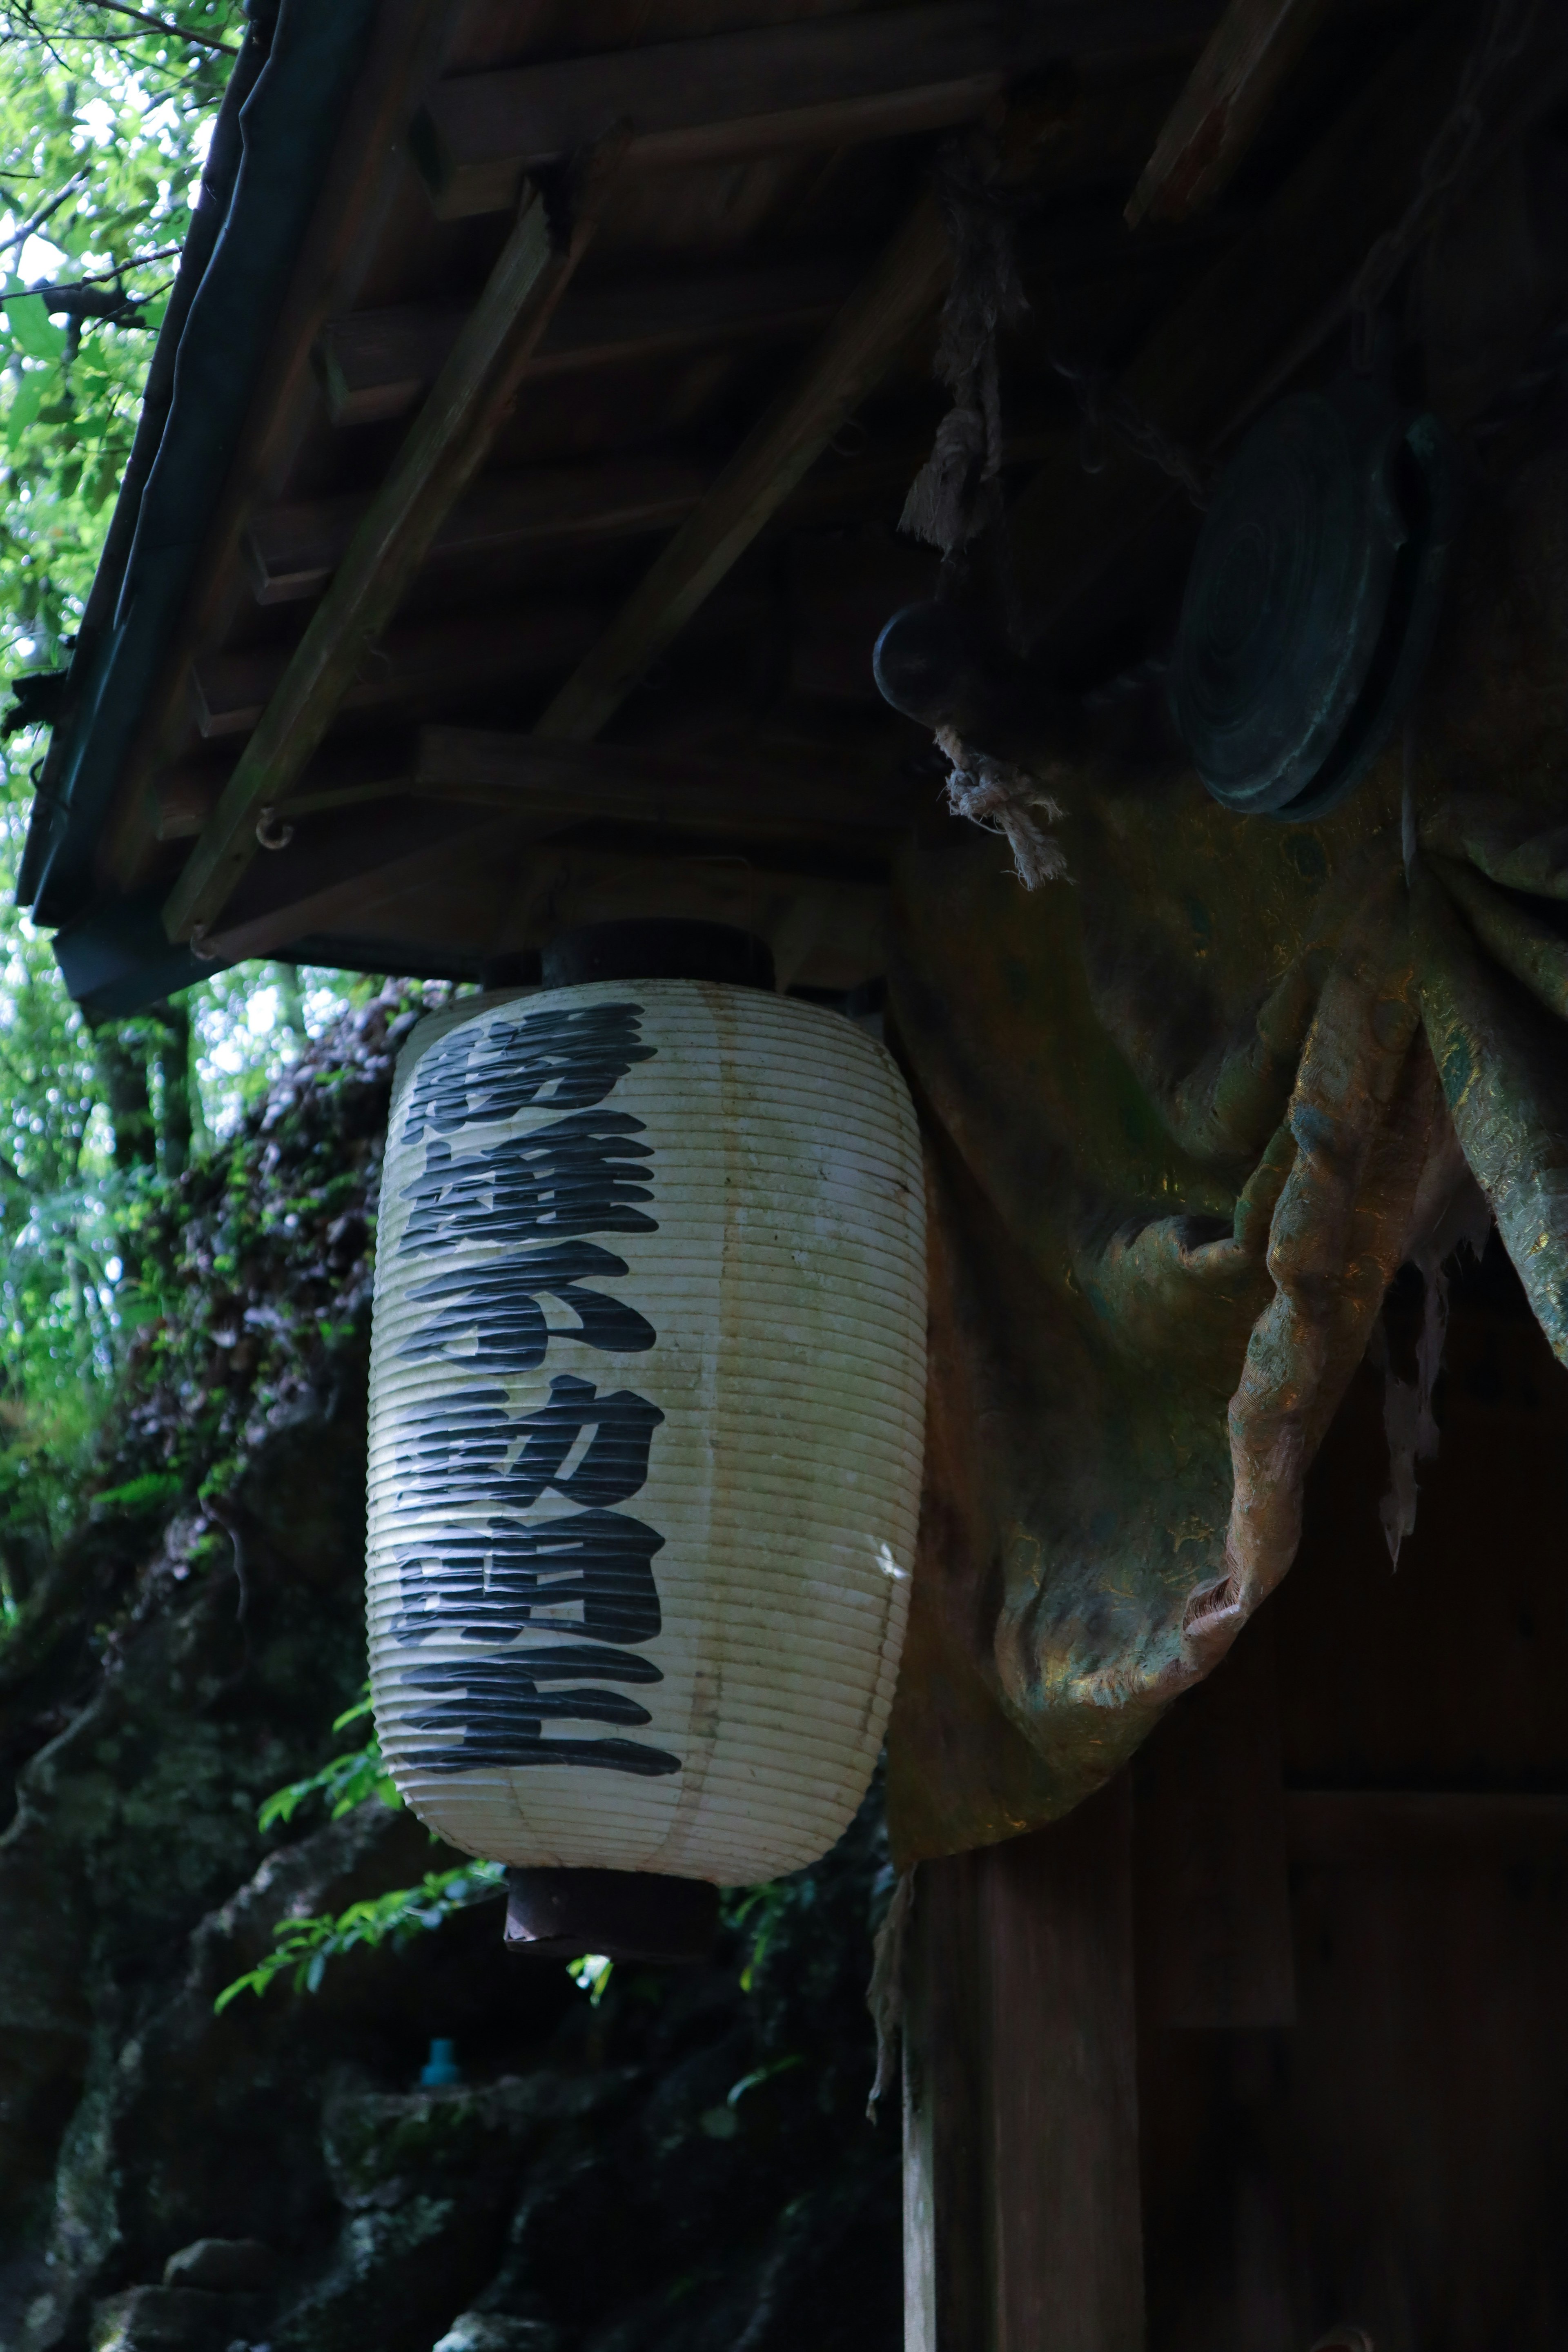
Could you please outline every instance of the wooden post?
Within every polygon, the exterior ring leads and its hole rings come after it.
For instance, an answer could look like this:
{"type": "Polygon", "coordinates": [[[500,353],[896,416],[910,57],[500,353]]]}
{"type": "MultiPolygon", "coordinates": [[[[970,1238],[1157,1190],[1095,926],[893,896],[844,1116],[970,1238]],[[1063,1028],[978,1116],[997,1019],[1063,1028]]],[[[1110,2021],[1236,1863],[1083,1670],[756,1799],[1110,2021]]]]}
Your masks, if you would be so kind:
{"type": "Polygon", "coordinates": [[[1130,1783],[1125,1774],[1061,1822],[996,1847],[921,1867],[909,1957],[906,2026],[906,2352],[1140,2352],[1143,2336],[1142,2234],[1138,2157],[1130,1783]]]}
{"type": "Polygon", "coordinates": [[[1233,1651],[1205,1682],[1178,1699],[1139,1759],[1136,1776],[1140,1943],[1150,2023],[1159,2027],[1242,2030],[1286,2027],[1296,2022],[1296,1989],[1272,1619],[1266,1614],[1247,1625],[1233,1651]]]}

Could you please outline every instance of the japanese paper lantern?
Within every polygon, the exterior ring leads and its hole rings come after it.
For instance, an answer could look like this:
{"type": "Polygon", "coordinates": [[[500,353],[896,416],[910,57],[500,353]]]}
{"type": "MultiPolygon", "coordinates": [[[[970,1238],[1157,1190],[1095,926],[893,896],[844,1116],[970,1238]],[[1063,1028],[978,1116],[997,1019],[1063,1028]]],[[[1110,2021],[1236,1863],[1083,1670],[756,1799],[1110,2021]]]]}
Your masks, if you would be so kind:
{"type": "Polygon", "coordinates": [[[916,1119],[901,1076],[883,1047],[841,1014],[749,986],[658,977],[604,980],[466,1004],[421,1025],[398,1065],[382,1197],[370,1408],[369,1617],[377,1732],[397,1783],[417,1815],[458,1848],[531,1872],[635,1873],[711,1884],[754,1883],[811,1863],[847,1826],[869,1780],[888,1718],[907,1609],[921,1464],[925,1340],[924,1205],[916,1119]]]}

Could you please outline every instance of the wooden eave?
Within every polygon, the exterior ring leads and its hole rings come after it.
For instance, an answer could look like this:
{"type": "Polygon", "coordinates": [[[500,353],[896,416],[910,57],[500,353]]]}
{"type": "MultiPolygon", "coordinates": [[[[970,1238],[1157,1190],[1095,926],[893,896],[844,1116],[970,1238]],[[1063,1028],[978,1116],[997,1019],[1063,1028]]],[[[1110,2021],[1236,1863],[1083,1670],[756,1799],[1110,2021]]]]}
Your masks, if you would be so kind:
{"type": "MultiPolygon", "coordinates": [[[[1007,486],[1022,625],[1042,665],[1083,679],[1147,650],[1167,620],[1197,518],[1163,474],[1121,450],[1087,473],[1076,408],[1053,358],[1089,359],[1174,438],[1212,462],[1268,397],[1323,362],[1367,243],[1404,208],[1479,20],[1471,0],[1302,7],[1278,54],[1259,36],[1234,72],[1245,128],[1214,186],[1194,68],[1222,14],[1218,0],[931,0],[814,11],[758,0],[385,0],[184,604],[150,670],[141,721],[91,839],[89,887],[52,916],[70,927],[149,908],[200,965],[259,954],[461,976],[521,970],[555,924],[634,911],[704,914],[770,929],[787,980],[836,990],[875,976],[889,864],[903,832],[935,816],[940,764],[921,732],[877,698],[869,654],[882,622],[933,588],[936,557],[897,531],[904,495],[946,404],[931,366],[951,254],[930,172],[939,141],[984,125],[1007,146],[1031,314],[1003,344],[1007,486]]],[[[1270,0],[1242,12],[1267,26],[1292,13],[1270,0]]]]}

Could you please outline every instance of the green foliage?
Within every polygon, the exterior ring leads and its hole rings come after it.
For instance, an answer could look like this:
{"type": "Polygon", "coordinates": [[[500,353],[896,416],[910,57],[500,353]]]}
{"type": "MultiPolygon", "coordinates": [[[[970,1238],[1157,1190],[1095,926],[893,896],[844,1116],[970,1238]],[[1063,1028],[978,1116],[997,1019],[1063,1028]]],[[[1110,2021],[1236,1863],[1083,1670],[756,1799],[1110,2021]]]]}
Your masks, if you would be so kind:
{"type": "Polygon", "coordinates": [[[321,1916],[285,1920],[274,1928],[275,1947],[256,1967],[223,1990],[214,2004],[220,2012],[247,1990],[261,1996],[279,1976],[290,1976],[295,1991],[318,1990],[329,1961],[362,1946],[403,1948],[416,1936],[438,1927],[457,1912],[504,1894],[504,1872],[500,1864],[476,1862],[443,1872],[427,1874],[417,1887],[395,1890],[379,1897],[354,1904],[335,1918],[321,1916]]]}
{"type": "Polygon", "coordinates": [[[111,0],[5,0],[0,6],[0,657],[29,668],[54,667],[68,650],[98,558],[105,521],[129,453],[146,365],[167,299],[210,129],[244,23],[238,0],[160,0],[144,15],[111,0]]]}
{"type": "MultiPolygon", "coordinates": [[[[153,1262],[176,1174],[190,1151],[233,1134],[288,1060],[308,1049],[307,1006],[319,1031],[341,1012],[346,992],[282,967],[226,972],[186,994],[195,1052],[178,1014],[114,1023],[94,1035],[62,988],[49,945],[10,902],[47,731],[16,706],[0,737],[0,1634],[18,1612],[25,1549],[58,1541],[89,1484],[127,1353],[180,1288],[170,1246],[153,1262]],[[141,1104],[142,1135],[116,1126],[115,1079],[141,1104]]],[[[58,669],[68,659],[135,427],[141,394],[217,107],[245,27],[242,0],[0,0],[0,709],[7,679],[58,669]]]]}
{"type": "MultiPolygon", "coordinates": [[[[337,1756],[318,1772],[272,1793],[261,1807],[258,1823],[263,1833],[277,1824],[289,1822],[300,1807],[319,1798],[327,1803],[331,1820],[338,1821],[361,1803],[374,1798],[393,1811],[401,1808],[404,1801],[385,1766],[374,1732],[363,1748],[337,1756]]],[[[368,1694],[336,1719],[331,1727],[335,1733],[371,1713],[371,1702],[368,1694]]]]}

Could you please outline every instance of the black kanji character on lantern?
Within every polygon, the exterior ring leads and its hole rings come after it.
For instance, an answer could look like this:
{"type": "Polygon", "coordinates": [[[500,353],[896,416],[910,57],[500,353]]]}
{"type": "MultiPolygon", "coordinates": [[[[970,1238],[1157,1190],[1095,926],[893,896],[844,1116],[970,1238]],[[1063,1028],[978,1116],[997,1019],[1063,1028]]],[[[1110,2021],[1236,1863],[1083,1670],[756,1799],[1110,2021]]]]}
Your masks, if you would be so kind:
{"type": "Polygon", "coordinates": [[[479,1240],[513,1245],[544,1235],[574,1236],[596,1231],[632,1233],[658,1231],[657,1222],[633,1204],[652,1199],[649,1170],[638,1164],[653,1157],[649,1146],[633,1139],[646,1131],[642,1122],[623,1112],[582,1110],[472,1155],[457,1159],[442,1141],[427,1145],[425,1169],[403,1192],[412,1207],[398,1250],[402,1256],[451,1249],[479,1240]]]}
{"type": "Polygon", "coordinates": [[[496,1517],[470,1532],[448,1529],[440,1539],[437,1557],[423,1545],[398,1561],[403,1608],[391,1631],[399,1642],[421,1641],[435,1632],[456,1630],[465,1642],[503,1643],[539,1624],[611,1643],[642,1643],[658,1636],[663,1618],[650,1562],[666,1540],[658,1531],[625,1514],[590,1507],[569,1515],[530,1522],[496,1517]]]}
{"type": "Polygon", "coordinates": [[[459,1492],[467,1499],[528,1510],[550,1488],[575,1502],[605,1507],[629,1499],[647,1481],[652,1433],[665,1419],[658,1408],[631,1391],[618,1391],[601,1398],[594,1383],[564,1374],[552,1381],[550,1401],[530,1415],[511,1416],[506,1411],[506,1391],[499,1388],[468,1388],[423,1402],[404,1414],[399,1425],[399,1507],[426,1507],[459,1492]],[[568,1472],[563,1469],[580,1436],[590,1428],[595,1433],[579,1463],[568,1472]],[[525,1441],[509,1468],[507,1461],[519,1439],[525,1441]]]}
{"type": "Polygon", "coordinates": [[[508,1501],[527,1509],[549,1488],[583,1505],[606,1507],[627,1500],[647,1482],[652,1433],[666,1418],[660,1410],[634,1392],[619,1391],[600,1398],[594,1383],[566,1374],[552,1380],[550,1402],[517,1420],[515,1426],[531,1433],[506,1483],[508,1501]],[[563,1465],[580,1436],[590,1428],[595,1433],[578,1465],[563,1475],[563,1465]]]}
{"type": "MultiPolygon", "coordinates": [[[[411,1766],[447,1775],[487,1766],[504,1769],[540,1764],[586,1766],[615,1769],[644,1777],[660,1777],[681,1769],[679,1758],[627,1738],[569,1739],[543,1737],[544,1724],[573,1720],[636,1727],[652,1720],[647,1709],[621,1693],[593,1687],[542,1688],[584,1670],[621,1680],[658,1679],[657,1668],[645,1677],[625,1672],[616,1654],[563,1649],[556,1652],[530,1652],[504,1659],[433,1663],[401,1677],[409,1688],[436,1695],[440,1702],[408,1718],[410,1729],[440,1738],[442,1745],[408,1751],[411,1766]]],[[[627,1657],[623,1667],[640,1668],[646,1662],[627,1657]]]]}
{"type": "Polygon", "coordinates": [[[442,1309],[399,1348],[399,1358],[418,1362],[441,1356],[470,1365],[476,1372],[499,1376],[530,1372],[542,1363],[551,1337],[574,1338],[603,1353],[644,1353],[657,1342],[653,1326],[633,1307],[598,1289],[584,1286],[584,1276],[600,1280],[627,1274],[626,1261],[594,1243],[579,1240],[546,1249],[466,1266],[411,1288],[409,1299],[442,1309]],[[548,1324],[539,1300],[548,1296],[577,1317],[577,1325],[548,1324]]]}
{"type": "Polygon", "coordinates": [[[420,1142],[428,1129],[447,1136],[466,1125],[509,1118],[526,1107],[544,1103],[560,1111],[584,1108],[603,1100],[635,1065],[652,1058],[657,1049],[640,1044],[641,1007],[628,1003],[595,1003],[541,1012],[521,1021],[466,1024],[433,1045],[420,1062],[408,1092],[403,1137],[405,1146],[420,1142]]]}

